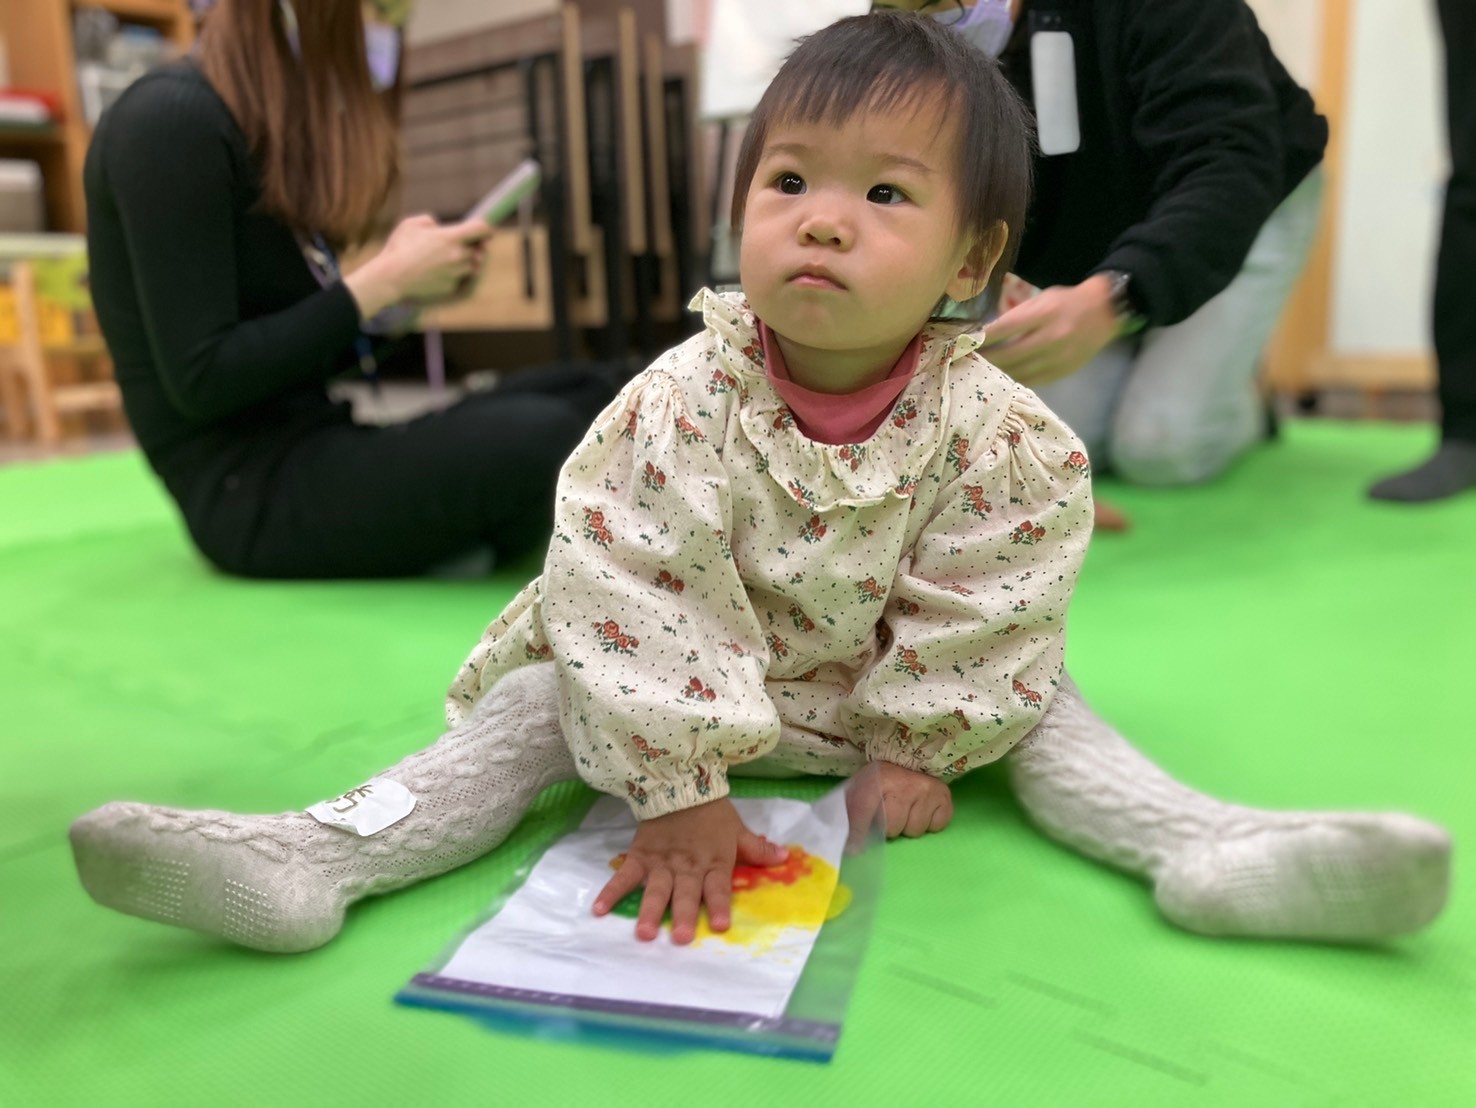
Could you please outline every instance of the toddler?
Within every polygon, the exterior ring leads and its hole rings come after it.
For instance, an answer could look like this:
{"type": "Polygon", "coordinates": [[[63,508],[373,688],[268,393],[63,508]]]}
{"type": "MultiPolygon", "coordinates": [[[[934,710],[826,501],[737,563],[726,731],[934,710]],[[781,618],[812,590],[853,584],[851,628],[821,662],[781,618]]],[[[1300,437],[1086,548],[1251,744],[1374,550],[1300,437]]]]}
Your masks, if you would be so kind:
{"type": "Polygon", "coordinates": [[[100,904],[270,951],[305,951],[334,937],[349,903],[445,872],[495,848],[544,786],[576,777],[628,801],[640,824],[623,864],[591,906],[599,914],[643,886],[636,937],[653,939],[669,907],[674,941],[689,942],[704,906],[714,929],[727,927],[733,865],[778,863],[785,851],[747,831],[727,798],[730,773],[845,775],[879,762],[889,835],[923,835],[950,822],[949,780],[1003,757],[1024,810],[1053,837],[1149,880],[1165,917],[1196,932],[1360,941],[1417,929],[1443,906],[1450,848],[1442,830],[1404,815],[1267,813],[1217,802],[1170,780],[1091,714],[1062,670],[1067,607],[1092,529],[1091,479],[1080,442],[1032,393],[989,364],[959,327],[929,321],[1002,275],[1029,198],[1030,135],[1026,112],[993,63],[944,26],[900,12],[845,19],[803,41],[755,110],[738,164],[734,224],[742,227],[742,294],[698,296],[704,331],[642,372],[598,419],[563,469],[545,569],[494,622],[453,682],[445,737],[369,782],[396,782],[415,798],[410,814],[364,837],[300,813],[258,817],[114,803],[78,819],[70,834],[82,883],[100,904]]]}

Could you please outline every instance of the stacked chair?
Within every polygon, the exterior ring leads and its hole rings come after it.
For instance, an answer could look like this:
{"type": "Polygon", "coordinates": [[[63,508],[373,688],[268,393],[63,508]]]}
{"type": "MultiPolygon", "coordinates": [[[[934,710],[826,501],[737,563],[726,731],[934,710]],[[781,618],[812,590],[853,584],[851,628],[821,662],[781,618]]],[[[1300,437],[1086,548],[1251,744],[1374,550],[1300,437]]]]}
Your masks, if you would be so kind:
{"type": "Polygon", "coordinates": [[[548,14],[414,47],[406,53],[401,105],[404,157],[401,209],[453,220],[465,214],[487,190],[525,158],[535,158],[544,170],[540,191],[516,222],[492,238],[482,279],[465,299],[425,314],[424,326],[444,331],[550,331],[558,358],[654,356],[665,343],[659,324],[681,324],[686,299],[703,280],[706,237],[694,139],[695,55],[690,48],[668,47],[659,28],[641,28],[636,10],[624,6],[590,16],[572,3],[548,14]]]}

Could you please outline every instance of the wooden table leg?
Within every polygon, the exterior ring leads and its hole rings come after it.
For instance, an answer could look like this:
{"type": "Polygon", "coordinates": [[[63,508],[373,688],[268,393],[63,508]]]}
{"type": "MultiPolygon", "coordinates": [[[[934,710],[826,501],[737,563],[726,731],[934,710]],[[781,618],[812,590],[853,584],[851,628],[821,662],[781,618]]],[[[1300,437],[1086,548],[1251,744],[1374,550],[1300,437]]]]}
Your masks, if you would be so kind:
{"type": "Polygon", "coordinates": [[[21,338],[15,353],[21,376],[26,383],[35,425],[36,439],[44,444],[53,445],[61,440],[60,424],[52,399],[45,358],[40,335],[39,314],[32,265],[27,262],[16,262],[11,271],[21,338]]]}

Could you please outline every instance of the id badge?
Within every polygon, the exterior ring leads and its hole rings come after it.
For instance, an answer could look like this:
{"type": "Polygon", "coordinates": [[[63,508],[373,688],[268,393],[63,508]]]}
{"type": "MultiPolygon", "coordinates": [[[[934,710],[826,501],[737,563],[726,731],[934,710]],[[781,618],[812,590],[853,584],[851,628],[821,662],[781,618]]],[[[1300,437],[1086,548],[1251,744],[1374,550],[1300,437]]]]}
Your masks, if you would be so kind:
{"type": "Polygon", "coordinates": [[[1039,146],[1042,154],[1049,156],[1073,153],[1080,148],[1080,133],[1073,38],[1068,31],[1040,31],[1032,34],[1030,41],[1034,102],[1039,146]]]}

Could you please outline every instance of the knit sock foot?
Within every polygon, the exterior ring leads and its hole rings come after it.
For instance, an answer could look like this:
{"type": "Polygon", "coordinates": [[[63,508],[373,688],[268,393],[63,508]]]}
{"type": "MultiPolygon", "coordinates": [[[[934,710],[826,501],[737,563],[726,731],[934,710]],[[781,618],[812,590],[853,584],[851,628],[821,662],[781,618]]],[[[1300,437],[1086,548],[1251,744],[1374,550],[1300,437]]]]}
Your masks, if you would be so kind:
{"type": "Polygon", "coordinates": [[[1338,942],[1369,942],[1419,930],[1437,917],[1446,900],[1449,878],[1450,838],[1443,829],[1401,814],[1311,814],[1254,813],[1261,822],[1182,846],[1155,877],[1155,898],[1165,917],[1181,927],[1207,935],[1265,937],[1338,942]]]}
{"type": "Polygon", "coordinates": [[[86,891],[100,904],[128,914],[212,934],[255,949],[283,953],[310,950],[330,940],[342,926],[346,907],[358,899],[399,889],[465,864],[499,846],[543,788],[578,775],[559,726],[556,676],[552,662],[513,671],[476,703],[461,726],[378,776],[401,784],[415,799],[415,807],[401,819],[367,836],[322,824],[304,812],[249,816],[219,811],[192,811],[115,802],[85,815],[71,826],[71,840],[78,874],[86,891]]]}
{"type": "Polygon", "coordinates": [[[1370,487],[1368,495],[1377,500],[1412,503],[1444,499],[1476,486],[1476,443],[1459,440],[1446,440],[1433,456],[1415,469],[1387,478],[1370,487]]]}
{"type": "Polygon", "coordinates": [[[241,816],[223,812],[191,812],[116,801],[87,814],[72,825],[70,836],[78,873],[86,892],[98,903],[126,914],[217,935],[244,946],[276,953],[303,952],[328,942],[342,926],[347,900],[306,858],[301,847],[314,841],[331,846],[334,835],[348,840],[350,833],[321,826],[308,815],[241,816]]]}

